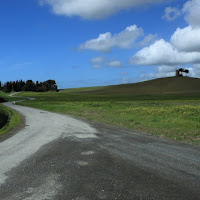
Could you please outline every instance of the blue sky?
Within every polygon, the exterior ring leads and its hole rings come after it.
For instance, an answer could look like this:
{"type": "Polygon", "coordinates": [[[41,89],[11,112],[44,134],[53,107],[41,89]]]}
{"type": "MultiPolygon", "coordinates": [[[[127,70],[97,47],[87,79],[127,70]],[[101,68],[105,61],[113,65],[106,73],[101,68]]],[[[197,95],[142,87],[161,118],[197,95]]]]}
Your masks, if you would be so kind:
{"type": "Polygon", "coordinates": [[[176,68],[183,67],[189,68],[191,77],[200,77],[200,19],[200,0],[73,0],[1,0],[0,5],[0,80],[3,82],[11,80],[28,79],[43,81],[49,79],[56,79],[59,88],[64,88],[108,85],[135,82],[161,77],[169,76],[173,76],[176,68]]]}

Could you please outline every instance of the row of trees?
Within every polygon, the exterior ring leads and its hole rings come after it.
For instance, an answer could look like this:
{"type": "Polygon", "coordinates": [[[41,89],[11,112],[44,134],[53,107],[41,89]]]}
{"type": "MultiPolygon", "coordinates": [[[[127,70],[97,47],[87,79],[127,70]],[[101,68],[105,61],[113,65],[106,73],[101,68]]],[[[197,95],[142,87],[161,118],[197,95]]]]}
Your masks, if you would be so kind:
{"type": "Polygon", "coordinates": [[[57,91],[57,85],[55,80],[48,80],[43,82],[39,82],[39,81],[34,82],[31,80],[25,81],[22,80],[18,81],[10,81],[3,84],[2,83],[0,80],[0,90],[4,91],[2,92],[6,92],[17,91],[15,92],[24,91],[33,91],[40,92],[53,91],[57,91]]]}

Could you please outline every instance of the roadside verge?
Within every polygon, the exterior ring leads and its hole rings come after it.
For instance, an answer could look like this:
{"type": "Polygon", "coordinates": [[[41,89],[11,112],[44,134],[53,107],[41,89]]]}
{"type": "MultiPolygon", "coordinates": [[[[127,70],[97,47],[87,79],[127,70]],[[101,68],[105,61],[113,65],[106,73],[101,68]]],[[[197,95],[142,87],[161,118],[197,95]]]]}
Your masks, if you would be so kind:
{"type": "Polygon", "coordinates": [[[3,113],[8,116],[8,118],[7,122],[0,130],[0,142],[1,142],[10,137],[16,133],[24,127],[25,121],[25,117],[23,116],[18,112],[10,108],[9,108],[3,104],[0,104],[0,112],[3,113]]]}

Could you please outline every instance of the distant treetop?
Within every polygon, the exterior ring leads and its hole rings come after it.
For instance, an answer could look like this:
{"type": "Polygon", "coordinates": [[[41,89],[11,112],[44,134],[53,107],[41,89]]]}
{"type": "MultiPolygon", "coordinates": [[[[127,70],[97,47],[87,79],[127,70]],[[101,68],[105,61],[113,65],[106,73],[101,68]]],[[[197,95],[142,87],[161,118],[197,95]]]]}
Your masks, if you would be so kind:
{"type": "Polygon", "coordinates": [[[13,91],[17,92],[22,91],[31,91],[40,92],[53,91],[57,91],[57,85],[55,80],[48,80],[43,82],[39,82],[39,81],[34,82],[31,80],[27,80],[26,82],[22,80],[16,81],[9,81],[3,84],[2,83],[0,80],[0,90],[4,91],[5,92],[9,92],[13,91]]]}

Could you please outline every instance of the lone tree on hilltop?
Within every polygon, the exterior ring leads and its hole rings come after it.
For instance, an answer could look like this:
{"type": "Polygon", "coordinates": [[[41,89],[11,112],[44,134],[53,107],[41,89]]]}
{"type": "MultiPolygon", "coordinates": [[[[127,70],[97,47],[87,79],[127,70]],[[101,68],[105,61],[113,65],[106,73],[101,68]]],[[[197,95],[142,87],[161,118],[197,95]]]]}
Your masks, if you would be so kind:
{"type": "Polygon", "coordinates": [[[176,70],[176,76],[178,77],[182,77],[183,76],[183,72],[184,73],[188,74],[189,72],[189,70],[188,69],[178,68],[180,69],[176,70]]]}

